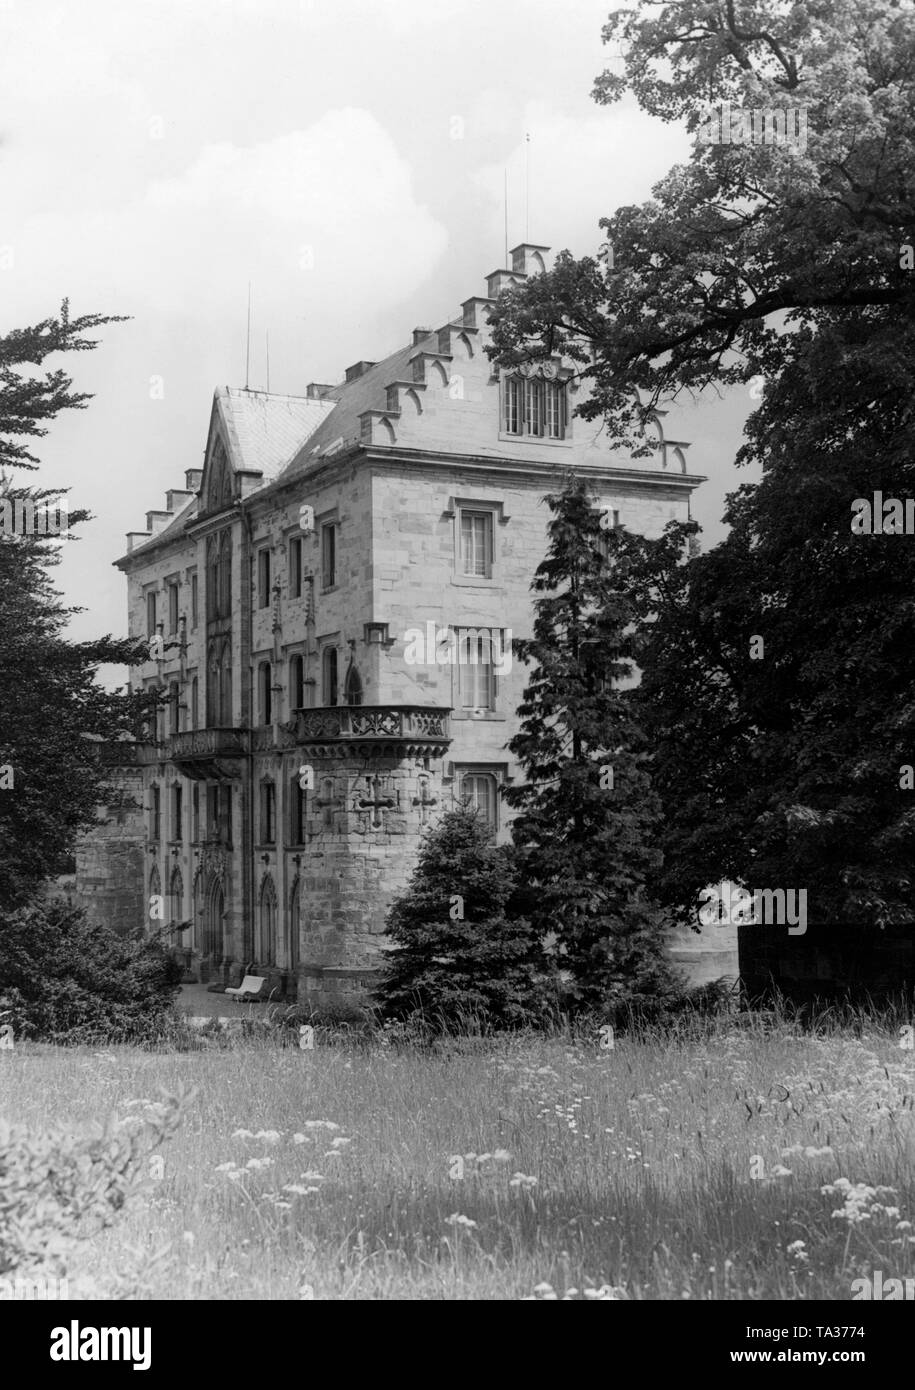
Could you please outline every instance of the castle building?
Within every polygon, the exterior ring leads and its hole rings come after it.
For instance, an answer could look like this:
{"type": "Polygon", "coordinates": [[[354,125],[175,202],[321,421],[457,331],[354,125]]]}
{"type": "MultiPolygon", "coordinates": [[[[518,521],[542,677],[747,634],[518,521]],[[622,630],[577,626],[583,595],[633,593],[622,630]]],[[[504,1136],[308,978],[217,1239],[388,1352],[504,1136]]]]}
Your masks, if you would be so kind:
{"type": "Polygon", "coordinates": [[[148,741],[108,748],[116,792],[77,856],[78,900],[97,916],[129,930],[159,920],[190,924],[178,938],[200,979],[230,982],[251,966],[282,996],[314,1005],[362,992],[378,971],[387,906],[409,879],[424,828],[458,801],[477,806],[499,841],[508,837],[502,790],[520,775],[507,749],[528,674],[511,655],[511,640],[531,632],[531,578],[546,549],[547,492],[557,489],[569,468],[588,477],[600,508],[631,529],[658,536],[669,520],[688,517],[690,492],[704,479],[687,471],[685,441],[666,438],[661,410],[652,420],[655,450],[636,460],[614,451],[601,424],[574,417],[583,388],[562,356],[511,372],[494,367],[486,354],[488,310],[501,289],[545,268],[549,248],[522,243],[454,319],[435,329],[415,328],[408,343],[380,362],[357,361],[337,385],[311,383],[302,398],[225,387],[214,395],[202,471],[190,469],[115,564],[128,576],[129,634],[148,639],[151,659],[131,672],[133,683],[168,694],[148,741]]]}

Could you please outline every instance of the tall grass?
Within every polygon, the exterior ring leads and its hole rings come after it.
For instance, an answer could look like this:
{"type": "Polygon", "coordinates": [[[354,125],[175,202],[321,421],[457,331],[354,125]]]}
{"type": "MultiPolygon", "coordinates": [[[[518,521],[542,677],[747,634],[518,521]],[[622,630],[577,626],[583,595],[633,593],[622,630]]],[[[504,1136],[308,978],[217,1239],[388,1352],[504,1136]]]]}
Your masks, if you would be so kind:
{"type": "Polygon", "coordinates": [[[176,1136],[162,1146],[163,1177],[149,1181],[115,1227],[87,1239],[68,1273],[76,1293],[157,1298],[501,1298],[602,1296],[635,1299],[850,1299],[852,1279],[875,1269],[898,1279],[915,1273],[915,1186],[915,1053],[900,1046],[899,1019],[879,1020],[871,1013],[795,1016],[779,1007],[765,1014],[720,1018],[685,1017],[662,1029],[643,1025],[611,1039],[568,1027],[554,1035],[438,1040],[433,1047],[388,1043],[318,1028],[313,1051],[278,1044],[284,1033],[187,1041],[185,1051],[88,1050],[25,1046],[0,1056],[7,1105],[17,1120],[41,1130],[49,1113],[73,1129],[137,1101],[196,1087],[197,1095],[176,1136]],[[821,1190],[842,1178],[874,1188],[873,1194],[821,1190]]]}

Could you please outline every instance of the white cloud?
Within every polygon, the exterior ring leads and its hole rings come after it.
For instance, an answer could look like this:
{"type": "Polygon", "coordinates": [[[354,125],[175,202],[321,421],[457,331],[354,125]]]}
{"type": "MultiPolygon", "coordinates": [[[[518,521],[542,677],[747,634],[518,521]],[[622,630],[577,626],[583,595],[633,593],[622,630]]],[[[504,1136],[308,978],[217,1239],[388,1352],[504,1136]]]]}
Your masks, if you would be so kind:
{"type": "Polygon", "coordinates": [[[42,215],[25,220],[16,239],[16,270],[8,286],[14,299],[54,303],[75,283],[86,298],[132,313],[154,306],[159,313],[202,316],[212,322],[236,317],[251,279],[263,317],[276,321],[306,307],[311,318],[320,321],[341,303],[363,305],[368,313],[384,313],[433,270],[448,245],[446,229],[414,198],[411,170],[382,126],[370,112],[349,107],[331,111],[311,126],[246,148],[226,142],[205,146],[182,174],[150,183],[142,195],[121,206],[42,215]]]}
{"type": "MultiPolygon", "coordinates": [[[[528,103],[515,129],[523,132],[505,159],[484,165],[476,172],[475,182],[491,199],[490,230],[501,234],[503,223],[504,173],[508,169],[509,245],[525,239],[526,203],[526,159],[530,168],[529,228],[531,240],[550,242],[554,250],[567,246],[577,255],[594,252],[599,242],[598,220],[624,205],[646,201],[654,184],[677,162],[686,162],[691,151],[686,131],[648,116],[628,100],[581,117],[569,116],[540,101],[528,103]],[[532,136],[526,151],[524,132],[532,136]]],[[[481,113],[504,131],[510,119],[508,111],[484,95],[481,113]]]]}

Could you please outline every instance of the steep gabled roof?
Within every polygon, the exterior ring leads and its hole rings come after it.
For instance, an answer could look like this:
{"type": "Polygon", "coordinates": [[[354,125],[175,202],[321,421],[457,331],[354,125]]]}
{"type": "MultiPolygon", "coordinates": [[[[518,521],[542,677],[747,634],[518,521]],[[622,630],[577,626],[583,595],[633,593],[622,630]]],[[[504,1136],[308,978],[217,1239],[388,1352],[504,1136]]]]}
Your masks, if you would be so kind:
{"type": "Polygon", "coordinates": [[[232,467],[236,470],[262,473],[265,484],[274,480],[289,463],[332,411],[335,403],[325,400],[225,387],[216,390],[215,401],[223,418],[232,467]]]}

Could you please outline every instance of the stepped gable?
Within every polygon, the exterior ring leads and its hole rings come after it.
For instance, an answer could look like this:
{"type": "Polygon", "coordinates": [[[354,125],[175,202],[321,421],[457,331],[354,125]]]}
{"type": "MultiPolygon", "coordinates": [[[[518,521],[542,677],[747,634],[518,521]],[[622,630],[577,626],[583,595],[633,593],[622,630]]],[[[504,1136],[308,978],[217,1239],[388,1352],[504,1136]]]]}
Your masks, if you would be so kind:
{"type": "MultiPolygon", "coordinates": [[[[402,396],[412,392],[422,413],[421,401],[430,370],[437,364],[447,379],[457,337],[471,343],[479,336],[496,295],[507,286],[523,283],[529,275],[544,271],[548,246],[523,242],[511,250],[511,267],[498,269],[486,276],[487,296],[476,295],[463,302],[461,315],[438,328],[414,327],[410,344],[377,363],[361,361],[347,369],[345,381],[334,387],[314,387],[324,401],[337,403],[333,413],[324,421],[278,479],[283,483],[294,482],[320,463],[324,456],[361,445],[393,442],[393,429],[390,440],[379,441],[372,433],[375,421],[396,421],[401,411],[402,396]]],[[[473,354],[479,350],[474,342],[473,354]]]]}
{"type": "Polygon", "coordinates": [[[359,443],[361,435],[360,416],[370,408],[384,409],[388,384],[410,376],[409,360],[417,348],[411,343],[376,364],[358,363],[353,365],[364,370],[328,390],[321,400],[321,405],[334,407],[279,477],[283,483],[294,481],[309,471],[332,445],[347,448],[359,443]]]}

